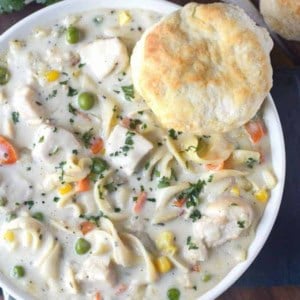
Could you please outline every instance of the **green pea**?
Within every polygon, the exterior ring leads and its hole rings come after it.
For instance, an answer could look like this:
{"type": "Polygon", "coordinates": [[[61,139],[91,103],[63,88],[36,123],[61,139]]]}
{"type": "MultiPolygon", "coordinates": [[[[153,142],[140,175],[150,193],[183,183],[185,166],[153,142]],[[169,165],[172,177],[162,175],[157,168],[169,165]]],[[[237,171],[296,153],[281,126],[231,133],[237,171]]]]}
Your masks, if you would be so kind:
{"type": "Polygon", "coordinates": [[[10,78],[10,74],[7,68],[3,67],[0,66],[0,85],[5,85],[7,82],[8,84],[8,82],[10,78]]]}
{"type": "Polygon", "coordinates": [[[67,28],[66,33],[66,39],[69,44],[75,44],[79,42],[80,38],[80,33],[79,29],[73,26],[71,26],[67,28]]]}
{"type": "Polygon", "coordinates": [[[97,174],[101,174],[106,170],[108,169],[108,165],[107,165],[106,161],[100,158],[93,158],[92,171],[91,169],[92,173],[97,174]]]}
{"type": "Polygon", "coordinates": [[[41,222],[43,222],[44,218],[44,217],[43,213],[39,212],[37,212],[33,214],[32,217],[37,220],[41,222]]]}
{"type": "Polygon", "coordinates": [[[7,199],[4,197],[0,197],[0,207],[2,207],[6,206],[7,202],[7,199]]]}
{"type": "Polygon", "coordinates": [[[82,238],[79,238],[76,243],[75,246],[75,250],[77,254],[81,255],[85,254],[90,250],[91,246],[91,244],[86,240],[82,238]]]}
{"type": "Polygon", "coordinates": [[[171,300],[179,300],[180,298],[180,291],[176,288],[172,288],[168,290],[167,295],[168,299],[171,300]]]}
{"type": "Polygon", "coordinates": [[[23,267],[19,265],[16,266],[15,265],[12,271],[12,276],[16,278],[20,278],[24,277],[25,273],[25,271],[24,267],[23,267]]]}
{"type": "Polygon", "coordinates": [[[201,278],[203,282],[207,282],[211,280],[212,276],[210,275],[212,274],[206,273],[202,275],[202,278],[201,278]]]}
{"type": "Polygon", "coordinates": [[[85,110],[89,110],[94,106],[95,100],[95,95],[91,93],[87,92],[84,92],[80,94],[78,98],[78,103],[81,109],[85,110]]]}

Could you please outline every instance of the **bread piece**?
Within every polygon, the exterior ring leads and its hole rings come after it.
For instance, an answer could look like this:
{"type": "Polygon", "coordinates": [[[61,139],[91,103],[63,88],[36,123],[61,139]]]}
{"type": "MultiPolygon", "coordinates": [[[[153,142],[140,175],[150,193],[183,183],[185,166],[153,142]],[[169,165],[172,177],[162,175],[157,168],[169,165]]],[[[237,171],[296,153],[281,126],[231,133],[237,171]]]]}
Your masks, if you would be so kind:
{"type": "Polygon", "coordinates": [[[220,3],[205,5],[190,3],[180,10],[164,18],[158,23],[144,33],[134,50],[131,61],[133,80],[136,90],[145,100],[161,122],[163,126],[181,131],[199,134],[208,134],[220,132],[225,132],[242,125],[254,116],[271,88],[272,82],[272,71],[269,54],[273,44],[266,30],[256,26],[252,20],[242,10],[235,6],[220,3]]]}
{"type": "Polygon", "coordinates": [[[288,40],[300,41],[300,0],[260,0],[260,10],[263,15],[266,22],[271,29],[279,34],[284,38],[288,40]]]}

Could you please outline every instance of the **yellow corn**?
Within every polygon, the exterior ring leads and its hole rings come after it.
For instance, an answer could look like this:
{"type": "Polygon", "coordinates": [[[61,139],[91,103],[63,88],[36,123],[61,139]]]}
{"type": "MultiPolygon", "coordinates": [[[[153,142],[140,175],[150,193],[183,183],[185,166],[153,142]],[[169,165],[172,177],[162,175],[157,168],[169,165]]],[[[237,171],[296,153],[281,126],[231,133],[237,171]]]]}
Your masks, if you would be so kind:
{"type": "Polygon", "coordinates": [[[156,245],[159,250],[162,250],[168,247],[173,245],[174,243],[175,236],[174,235],[171,231],[162,231],[158,236],[156,240],[156,245]]]}
{"type": "Polygon", "coordinates": [[[237,186],[233,186],[230,191],[230,192],[232,195],[237,197],[240,196],[240,191],[238,187],[237,186]]]}
{"type": "Polygon", "coordinates": [[[162,253],[164,254],[173,256],[177,251],[177,247],[175,245],[171,245],[166,247],[163,249],[162,248],[162,253]]]}
{"type": "Polygon", "coordinates": [[[269,198],[269,194],[267,190],[266,189],[262,189],[258,191],[254,194],[256,199],[257,200],[261,202],[266,202],[269,198]]]}
{"type": "Polygon", "coordinates": [[[50,70],[45,73],[45,77],[48,82],[53,82],[57,80],[58,80],[58,79],[60,76],[60,72],[56,70],[50,70]]]}
{"type": "Polygon", "coordinates": [[[118,15],[118,21],[120,26],[123,26],[129,23],[132,19],[130,14],[126,11],[120,11],[118,15]]]}
{"type": "Polygon", "coordinates": [[[169,272],[172,268],[172,264],[170,260],[166,256],[162,256],[156,259],[156,264],[157,270],[161,273],[165,273],[169,272]]]}
{"type": "Polygon", "coordinates": [[[63,185],[58,189],[58,191],[60,195],[64,195],[68,193],[72,190],[72,185],[69,183],[67,183],[63,185]]]}
{"type": "Polygon", "coordinates": [[[13,231],[9,230],[8,230],[4,233],[3,237],[6,241],[11,242],[13,242],[15,239],[15,235],[13,231]]]}

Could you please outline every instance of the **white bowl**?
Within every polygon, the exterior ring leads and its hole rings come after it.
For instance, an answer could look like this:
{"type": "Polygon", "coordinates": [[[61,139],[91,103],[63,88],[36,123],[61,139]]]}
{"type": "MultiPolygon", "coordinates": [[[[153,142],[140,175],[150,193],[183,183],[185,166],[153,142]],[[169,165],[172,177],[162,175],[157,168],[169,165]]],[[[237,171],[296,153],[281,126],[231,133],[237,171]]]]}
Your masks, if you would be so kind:
{"type": "MultiPolygon", "coordinates": [[[[247,260],[239,264],[235,267],[214,287],[197,300],[209,300],[214,299],[220,295],[233,284],[244,273],[254,260],[264,245],[271,231],[278,213],[282,197],[284,185],[286,164],[285,157],[285,149],[282,129],[277,111],[271,96],[269,95],[265,104],[265,114],[264,118],[269,132],[271,147],[273,165],[275,173],[278,179],[278,184],[273,191],[262,218],[257,229],[255,237],[249,249],[247,260]]],[[[40,26],[51,24],[53,20],[61,18],[69,14],[82,12],[94,9],[105,8],[139,8],[151,10],[164,14],[168,14],[181,7],[177,5],[163,0],[132,0],[128,1],[120,0],[66,0],[41,10],[20,21],[0,36],[0,49],[5,49],[9,41],[13,39],[23,38],[30,33],[32,29],[39,25],[40,26]]],[[[30,295],[20,289],[4,276],[0,273],[0,284],[6,293],[8,293],[17,299],[33,299],[30,295]]]]}

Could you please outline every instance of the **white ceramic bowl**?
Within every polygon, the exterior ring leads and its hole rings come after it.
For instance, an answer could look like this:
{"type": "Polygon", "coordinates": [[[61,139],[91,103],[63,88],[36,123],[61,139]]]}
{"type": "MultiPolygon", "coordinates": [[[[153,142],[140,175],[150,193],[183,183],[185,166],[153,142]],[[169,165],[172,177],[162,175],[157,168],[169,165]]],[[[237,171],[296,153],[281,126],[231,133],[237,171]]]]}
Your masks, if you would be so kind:
{"type": "MultiPolygon", "coordinates": [[[[282,129],[277,111],[271,96],[268,96],[265,106],[265,120],[270,136],[273,166],[279,183],[273,191],[262,218],[257,229],[256,236],[249,249],[247,260],[239,264],[229,272],[227,276],[213,288],[197,300],[208,300],[215,299],[227,289],[242,275],[255,259],[265,243],[271,231],[278,213],[282,197],[285,178],[285,169],[286,165],[285,158],[285,149],[282,129]]],[[[77,13],[100,8],[139,8],[151,10],[164,14],[168,14],[181,7],[175,4],[162,0],[113,0],[109,1],[105,0],[66,0],[41,10],[29,16],[16,24],[0,36],[0,49],[5,49],[11,39],[23,38],[30,33],[33,28],[44,25],[51,24],[53,20],[62,18],[68,14],[77,13]]],[[[32,299],[31,296],[20,289],[0,273],[0,284],[6,293],[8,293],[18,300],[24,299],[32,299]]]]}

